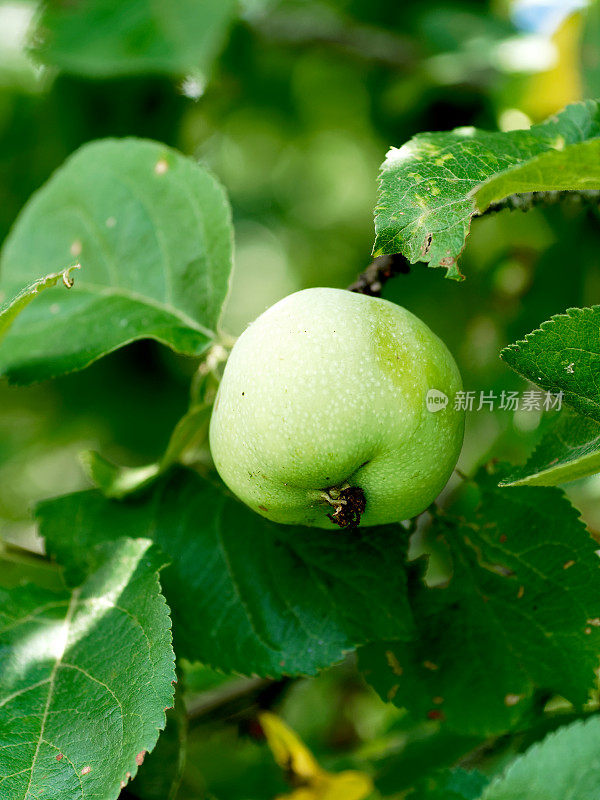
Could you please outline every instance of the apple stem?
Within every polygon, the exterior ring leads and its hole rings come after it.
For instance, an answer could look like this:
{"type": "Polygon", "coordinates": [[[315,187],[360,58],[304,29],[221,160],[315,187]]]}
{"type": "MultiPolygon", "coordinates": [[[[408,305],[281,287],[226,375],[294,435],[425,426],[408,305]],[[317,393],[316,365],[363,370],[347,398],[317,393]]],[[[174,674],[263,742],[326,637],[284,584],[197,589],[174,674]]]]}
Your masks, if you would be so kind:
{"type": "Polygon", "coordinates": [[[370,265],[360,274],[355,282],[348,287],[349,291],[376,297],[380,296],[384,283],[394,276],[400,273],[410,273],[410,264],[406,258],[400,254],[394,254],[392,255],[384,255],[376,257],[370,265]]]}

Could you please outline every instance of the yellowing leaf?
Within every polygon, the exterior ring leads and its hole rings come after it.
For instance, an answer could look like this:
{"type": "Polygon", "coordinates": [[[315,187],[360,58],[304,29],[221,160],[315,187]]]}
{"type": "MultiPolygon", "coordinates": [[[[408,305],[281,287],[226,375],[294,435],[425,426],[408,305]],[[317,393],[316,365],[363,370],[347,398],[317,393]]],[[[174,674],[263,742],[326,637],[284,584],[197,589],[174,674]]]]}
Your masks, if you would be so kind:
{"type": "Polygon", "coordinates": [[[312,754],[291,728],[290,728],[276,715],[268,712],[264,712],[259,715],[259,721],[277,764],[283,769],[290,772],[295,776],[301,779],[311,779],[320,773],[321,769],[312,754]]]}
{"type": "Polygon", "coordinates": [[[286,777],[298,787],[290,793],[281,796],[275,800],[364,800],[373,790],[373,784],[369,775],[356,771],[347,771],[340,773],[330,773],[322,769],[310,751],[294,732],[277,716],[269,712],[264,712],[259,715],[259,720],[267,741],[277,763],[286,773],[286,777]]]}
{"type": "Polygon", "coordinates": [[[364,800],[373,790],[373,785],[370,776],[357,771],[346,771],[338,774],[323,773],[323,778],[307,787],[301,787],[288,794],[279,796],[276,800],[364,800]]]}

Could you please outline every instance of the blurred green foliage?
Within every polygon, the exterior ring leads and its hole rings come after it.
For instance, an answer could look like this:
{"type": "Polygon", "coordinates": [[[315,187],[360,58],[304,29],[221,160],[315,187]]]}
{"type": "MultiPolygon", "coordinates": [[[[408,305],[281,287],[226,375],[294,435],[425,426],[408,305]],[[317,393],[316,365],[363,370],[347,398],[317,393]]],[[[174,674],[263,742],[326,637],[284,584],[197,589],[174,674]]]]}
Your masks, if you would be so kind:
{"type": "MultiPolygon", "coordinates": [[[[80,144],[100,137],[135,135],[160,140],[202,160],[221,179],[231,197],[236,234],[235,274],[224,325],[234,335],[267,306],[295,289],[318,285],[347,286],[370,261],[377,171],[390,144],[398,146],[417,132],[471,125],[492,129],[524,126],[583,96],[600,95],[600,13],[596,2],[551,26],[541,19],[537,32],[527,28],[509,0],[410,0],[243,0],[234,15],[220,55],[201,72],[176,64],[119,70],[121,77],[89,77],[41,63],[34,1],[0,0],[0,238],[4,238],[24,202],[80,144]]],[[[569,306],[591,305],[600,295],[598,211],[569,204],[523,214],[507,211],[474,222],[461,267],[468,280],[459,285],[420,264],[386,284],[384,295],[417,313],[445,340],[460,365],[466,389],[490,392],[524,390],[524,382],[498,359],[500,349],[569,306]]],[[[12,388],[0,382],[0,528],[5,539],[37,546],[29,509],[36,500],[87,486],[77,455],[94,448],[118,462],[137,466],[159,457],[177,420],[185,412],[194,363],[151,343],[136,343],[82,372],[28,388],[12,388]]],[[[279,709],[327,768],[375,769],[386,797],[402,797],[417,764],[421,774],[432,764],[451,763],[478,744],[440,733],[438,723],[417,724],[403,712],[381,704],[347,664],[285,690],[279,709]]],[[[217,797],[221,800],[268,799],[285,788],[267,749],[244,726],[245,714],[235,708],[223,723],[206,714],[192,719],[187,768],[178,798],[217,797]]],[[[470,413],[461,468],[469,472],[491,452],[517,463],[524,460],[547,423],[538,412],[483,411],[470,413]]],[[[590,526],[600,529],[600,476],[569,487],[590,526]]],[[[193,696],[235,679],[197,674],[183,666],[193,696]]],[[[483,766],[492,769],[520,744],[501,741],[483,766]]]]}

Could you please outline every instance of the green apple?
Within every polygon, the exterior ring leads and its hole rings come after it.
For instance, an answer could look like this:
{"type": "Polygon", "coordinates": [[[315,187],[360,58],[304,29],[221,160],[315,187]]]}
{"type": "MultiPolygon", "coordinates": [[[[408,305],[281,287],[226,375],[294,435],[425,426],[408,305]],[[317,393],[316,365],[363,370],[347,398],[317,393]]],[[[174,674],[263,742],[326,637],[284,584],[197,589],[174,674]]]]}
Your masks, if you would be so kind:
{"type": "Polygon", "coordinates": [[[247,506],[275,522],[323,527],[382,524],[410,518],[425,510],[444,487],[456,464],[463,440],[464,412],[454,408],[454,394],[462,388],[459,371],[445,344],[420,320],[405,309],[388,301],[333,288],[314,288],[296,292],[273,305],[245,330],[232,348],[216,398],[210,426],[210,446],[215,465],[224,482],[247,506]]]}

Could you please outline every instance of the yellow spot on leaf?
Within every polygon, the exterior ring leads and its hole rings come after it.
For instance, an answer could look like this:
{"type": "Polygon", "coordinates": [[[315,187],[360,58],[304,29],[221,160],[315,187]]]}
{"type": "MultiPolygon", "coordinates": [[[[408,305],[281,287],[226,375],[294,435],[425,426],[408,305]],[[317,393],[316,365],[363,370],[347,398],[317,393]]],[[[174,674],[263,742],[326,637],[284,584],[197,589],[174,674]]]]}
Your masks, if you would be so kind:
{"type": "Polygon", "coordinates": [[[395,654],[391,650],[386,652],[386,657],[388,664],[394,673],[399,676],[403,675],[403,669],[400,664],[395,654]]]}
{"type": "Polygon", "coordinates": [[[389,702],[392,702],[397,693],[397,692],[399,688],[399,684],[394,684],[388,692],[387,694],[387,698],[389,702]]]}
{"type": "Polygon", "coordinates": [[[523,696],[515,694],[507,694],[504,699],[505,705],[509,707],[514,706],[519,703],[523,696]]]}

